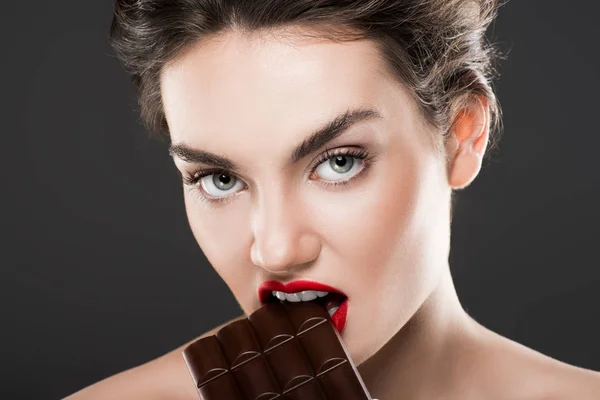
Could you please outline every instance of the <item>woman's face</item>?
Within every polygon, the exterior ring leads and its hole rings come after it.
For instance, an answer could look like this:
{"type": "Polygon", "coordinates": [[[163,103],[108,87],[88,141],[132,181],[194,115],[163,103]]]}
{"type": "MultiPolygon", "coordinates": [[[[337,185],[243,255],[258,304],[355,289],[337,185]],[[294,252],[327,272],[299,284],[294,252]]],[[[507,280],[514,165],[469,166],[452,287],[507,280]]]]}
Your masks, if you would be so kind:
{"type": "Polygon", "coordinates": [[[385,73],[373,43],[365,41],[348,43],[284,41],[272,37],[252,38],[232,33],[193,47],[162,71],[161,81],[164,106],[173,145],[184,146],[195,151],[173,154],[176,166],[184,176],[203,176],[194,185],[184,185],[185,208],[193,234],[210,263],[229,287],[247,316],[261,306],[257,290],[263,281],[274,280],[285,283],[302,278],[332,286],[348,296],[347,320],[342,336],[356,364],[362,363],[397,333],[431,293],[447,263],[449,240],[449,188],[444,158],[436,150],[430,138],[435,134],[422,123],[416,104],[405,88],[385,73]],[[356,122],[325,143],[306,142],[310,136],[336,117],[357,110],[364,110],[348,120],[356,122]],[[215,158],[229,160],[232,165],[218,165],[215,158]],[[219,157],[198,157],[203,151],[219,157]]]}

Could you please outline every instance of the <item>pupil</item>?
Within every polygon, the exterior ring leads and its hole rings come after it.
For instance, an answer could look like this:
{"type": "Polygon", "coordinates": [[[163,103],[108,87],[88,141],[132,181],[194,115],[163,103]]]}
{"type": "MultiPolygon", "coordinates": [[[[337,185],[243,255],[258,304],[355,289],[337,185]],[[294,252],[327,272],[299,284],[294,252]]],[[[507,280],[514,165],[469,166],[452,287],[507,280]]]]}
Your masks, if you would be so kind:
{"type": "Polygon", "coordinates": [[[225,184],[229,183],[230,179],[226,174],[221,174],[220,177],[220,181],[225,184]]]}
{"type": "Polygon", "coordinates": [[[343,156],[340,156],[336,157],[336,164],[339,166],[344,166],[346,163],[346,158],[343,156]]]}

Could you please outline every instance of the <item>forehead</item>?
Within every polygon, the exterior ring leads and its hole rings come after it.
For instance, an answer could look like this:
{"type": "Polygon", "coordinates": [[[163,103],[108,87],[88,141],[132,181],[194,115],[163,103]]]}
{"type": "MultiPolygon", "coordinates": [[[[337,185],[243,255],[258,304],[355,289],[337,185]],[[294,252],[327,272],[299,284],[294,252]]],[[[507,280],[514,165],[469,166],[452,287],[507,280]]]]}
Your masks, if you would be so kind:
{"type": "Polygon", "coordinates": [[[265,36],[249,36],[232,32],[191,46],[179,57],[163,69],[161,76],[161,89],[164,108],[173,142],[181,142],[213,152],[232,154],[232,144],[243,143],[250,152],[253,146],[263,150],[283,151],[282,147],[294,145],[317,125],[350,108],[367,107],[379,108],[384,115],[393,110],[386,110],[390,86],[394,84],[386,73],[375,44],[369,41],[357,41],[344,43],[304,38],[295,40],[286,34],[285,39],[275,33],[265,36]]]}

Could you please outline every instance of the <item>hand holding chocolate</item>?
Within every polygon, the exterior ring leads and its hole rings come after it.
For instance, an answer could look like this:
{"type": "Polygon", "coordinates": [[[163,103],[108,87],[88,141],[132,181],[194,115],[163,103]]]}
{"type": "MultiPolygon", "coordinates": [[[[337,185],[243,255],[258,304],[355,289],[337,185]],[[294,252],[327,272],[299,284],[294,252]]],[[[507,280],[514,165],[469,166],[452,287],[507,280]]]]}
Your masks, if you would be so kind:
{"type": "Polygon", "coordinates": [[[233,322],[219,330],[215,335],[200,339],[190,345],[184,350],[183,355],[202,400],[372,400],[326,310],[316,302],[271,302],[258,309],[247,318],[233,322]]]}

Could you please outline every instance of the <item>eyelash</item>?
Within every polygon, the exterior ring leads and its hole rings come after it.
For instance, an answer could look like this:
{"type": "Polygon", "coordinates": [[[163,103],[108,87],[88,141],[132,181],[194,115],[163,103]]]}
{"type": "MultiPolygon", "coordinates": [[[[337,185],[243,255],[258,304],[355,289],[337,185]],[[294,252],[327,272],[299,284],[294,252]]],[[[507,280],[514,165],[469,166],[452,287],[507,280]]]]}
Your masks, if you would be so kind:
{"type": "MultiPolygon", "coordinates": [[[[375,159],[375,156],[370,154],[366,149],[356,148],[344,148],[342,149],[326,149],[315,161],[310,168],[310,175],[312,176],[320,165],[331,158],[341,156],[352,157],[363,161],[363,165],[359,172],[351,178],[346,180],[333,182],[323,181],[326,186],[337,186],[348,185],[367,170],[375,159]]],[[[238,179],[235,175],[221,169],[199,169],[191,173],[186,173],[183,179],[184,184],[191,187],[194,192],[199,195],[200,199],[212,203],[225,203],[231,200],[235,194],[218,198],[212,198],[207,196],[202,193],[203,189],[197,189],[197,183],[202,179],[207,176],[218,173],[226,173],[234,179],[238,179]]]]}

